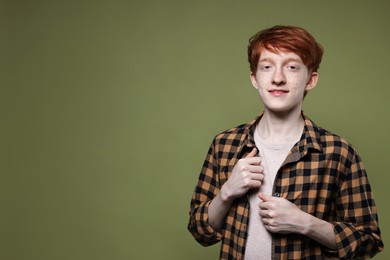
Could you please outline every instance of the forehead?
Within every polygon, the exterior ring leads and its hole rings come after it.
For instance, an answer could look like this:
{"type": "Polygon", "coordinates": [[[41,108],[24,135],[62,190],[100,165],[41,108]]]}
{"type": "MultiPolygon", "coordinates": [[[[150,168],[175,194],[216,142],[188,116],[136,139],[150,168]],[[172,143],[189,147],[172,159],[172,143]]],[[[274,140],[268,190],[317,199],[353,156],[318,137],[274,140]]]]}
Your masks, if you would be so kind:
{"type": "Polygon", "coordinates": [[[303,62],[299,55],[291,51],[275,49],[269,49],[263,48],[260,53],[259,62],[266,61],[294,61],[298,62],[303,63],[303,62]]]}

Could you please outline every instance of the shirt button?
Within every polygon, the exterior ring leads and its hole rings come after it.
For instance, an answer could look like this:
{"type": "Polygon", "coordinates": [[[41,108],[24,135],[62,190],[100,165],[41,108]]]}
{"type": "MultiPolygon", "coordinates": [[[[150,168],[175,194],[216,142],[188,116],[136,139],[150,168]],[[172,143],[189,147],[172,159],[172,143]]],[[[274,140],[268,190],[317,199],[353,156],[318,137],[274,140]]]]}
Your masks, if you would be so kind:
{"type": "Polygon", "coordinates": [[[275,192],[274,195],[274,197],[280,197],[280,194],[277,192],[275,192]]]}

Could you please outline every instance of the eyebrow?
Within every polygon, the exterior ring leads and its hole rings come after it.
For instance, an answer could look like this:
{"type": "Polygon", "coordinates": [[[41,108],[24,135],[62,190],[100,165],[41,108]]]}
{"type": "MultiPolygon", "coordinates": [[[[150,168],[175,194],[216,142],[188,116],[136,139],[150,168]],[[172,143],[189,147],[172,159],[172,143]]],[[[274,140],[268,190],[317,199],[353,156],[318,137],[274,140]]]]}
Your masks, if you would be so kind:
{"type": "MultiPolygon", "coordinates": [[[[292,61],[295,62],[303,63],[304,62],[300,59],[296,58],[289,58],[285,60],[284,63],[287,63],[292,61]]],[[[261,59],[260,57],[259,63],[260,62],[274,61],[272,59],[266,58],[261,59]]]]}

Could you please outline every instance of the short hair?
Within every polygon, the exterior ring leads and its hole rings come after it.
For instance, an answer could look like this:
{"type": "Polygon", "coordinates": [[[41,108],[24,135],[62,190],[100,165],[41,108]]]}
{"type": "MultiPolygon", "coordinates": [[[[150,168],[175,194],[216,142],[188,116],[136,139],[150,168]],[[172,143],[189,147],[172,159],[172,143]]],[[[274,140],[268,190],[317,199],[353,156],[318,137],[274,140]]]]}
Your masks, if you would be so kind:
{"type": "Polygon", "coordinates": [[[262,49],[266,49],[272,52],[285,51],[289,51],[293,52],[299,56],[307,67],[312,72],[317,72],[321,61],[324,50],[322,46],[318,43],[316,41],[312,35],[302,28],[294,26],[286,26],[278,25],[271,28],[260,31],[249,39],[248,52],[248,60],[250,64],[250,69],[252,73],[256,73],[258,63],[262,49]]]}

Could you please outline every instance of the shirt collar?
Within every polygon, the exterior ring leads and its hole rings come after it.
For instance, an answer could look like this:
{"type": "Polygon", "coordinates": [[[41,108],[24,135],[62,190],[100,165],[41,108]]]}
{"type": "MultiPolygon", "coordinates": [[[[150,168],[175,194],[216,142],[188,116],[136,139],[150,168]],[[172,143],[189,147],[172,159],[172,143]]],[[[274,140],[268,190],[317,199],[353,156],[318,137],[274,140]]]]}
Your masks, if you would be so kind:
{"type": "Polygon", "coordinates": [[[320,130],[318,126],[307,116],[302,111],[302,115],[304,119],[305,124],[304,126],[304,130],[301,138],[297,145],[299,147],[299,151],[302,152],[306,151],[309,149],[314,149],[320,151],[321,153],[323,149],[321,143],[320,130]]]}
{"type": "MultiPolygon", "coordinates": [[[[308,149],[314,149],[322,152],[323,149],[321,144],[319,127],[302,111],[302,115],[304,119],[304,130],[300,140],[292,149],[291,152],[293,154],[298,152],[302,156],[307,153],[308,149]]],[[[256,126],[264,114],[262,113],[254,119],[246,124],[246,127],[242,128],[242,134],[246,135],[244,141],[240,150],[240,154],[239,158],[241,158],[245,153],[251,150],[256,147],[254,139],[254,133],[256,126]]]]}
{"type": "Polygon", "coordinates": [[[249,122],[241,128],[239,130],[244,137],[243,141],[240,148],[239,149],[238,159],[243,157],[252,150],[252,149],[256,147],[256,145],[254,139],[254,133],[256,126],[260,120],[263,114],[264,113],[259,114],[256,118],[249,122]]]}

